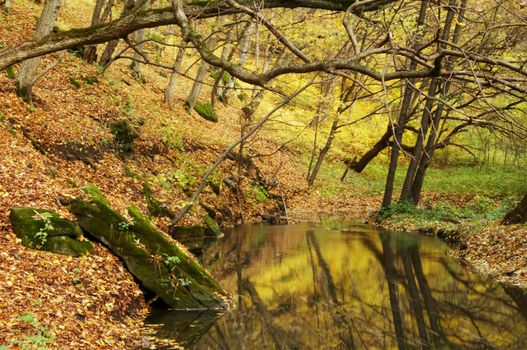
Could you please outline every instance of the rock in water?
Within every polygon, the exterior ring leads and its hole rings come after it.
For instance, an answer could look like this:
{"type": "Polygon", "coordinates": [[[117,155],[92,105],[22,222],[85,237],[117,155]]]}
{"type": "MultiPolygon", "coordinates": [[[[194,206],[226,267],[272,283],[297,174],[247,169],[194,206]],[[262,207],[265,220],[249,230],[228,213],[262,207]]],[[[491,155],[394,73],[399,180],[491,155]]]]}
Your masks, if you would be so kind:
{"type": "Polygon", "coordinates": [[[10,212],[10,219],[14,233],[20,238],[23,245],[28,247],[51,252],[64,255],[79,256],[94,252],[92,243],[86,240],[82,240],[82,232],[79,225],[64,218],[60,217],[56,211],[31,208],[12,208],[10,212]]]}
{"type": "Polygon", "coordinates": [[[171,307],[179,309],[223,309],[227,307],[227,294],[188,251],[177,242],[153,227],[148,219],[135,208],[129,208],[129,213],[133,218],[132,222],[127,221],[123,216],[111,208],[101,192],[93,186],[86,186],[85,191],[91,198],[87,200],[79,198],[72,201],[71,210],[84,230],[99,240],[124,261],[128,269],[143,285],[147,289],[155,293],[171,307]]]}

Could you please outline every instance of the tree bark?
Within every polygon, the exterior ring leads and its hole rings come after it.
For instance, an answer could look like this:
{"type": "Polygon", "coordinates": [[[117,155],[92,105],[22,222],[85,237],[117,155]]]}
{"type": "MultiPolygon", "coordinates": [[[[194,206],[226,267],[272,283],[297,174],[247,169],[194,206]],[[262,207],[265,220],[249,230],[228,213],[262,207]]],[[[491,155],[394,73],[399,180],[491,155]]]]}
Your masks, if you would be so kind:
{"type": "MultiPolygon", "coordinates": [[[[431,120],[433,106],[436,102],[436,95],[440,92],[439,88],[441,79],[433,77],[429,87],[421,121],[421,126],[419,131],[412,158],[407,171],[400,197],[400,201],[408,201],[412,200],[412,189],[418,165],[422,155],[422,151],[424,147],[424,141],[428,132],[431,120]]],[[[442,38],[443,41],[447,41],[450,36],[451,28],[455,14],[454,10],[457,0],[451,0],[449,4],[448,10],[443,29],[442,38]]],[[[441,43],[439,47],[444,48],[445,44],[441,43]]]]}
{"type": "Polygon", "coordinates": [[[392,318],[395,330],[396,338],[399,350],[406,350],[407,348],[404,332],[405,332],[404,321],[400,307],[398,287],[396,270],[395,269],[395,259],[390,242],[390,238],[388,236],[381,234],[382,252],[382,263],[388,286],[391,311],[392,311],[392,318]]]}
{"type": "MultiPolygon", "coordinates": [[[[203,84],[205,80],[206,75],[210,66],[204,59],[201,64],[197,74],[192,88],[186,101],[185,105],[190,114],[191,110],[192,111],[195,105],[199,98],[203,84]]],[[[213,51],[217,43],[217,37],[212,35],[207,42],[207,46],[213,51]]],[[[220,22],[220,16],[214,25],[218,26],[220,22]]]]}
{"type": "MultiPolygon", "coordinates": [[[[99,66],[105,68],[112,62],[112,56],[118,44],[118,39],[112,40],[108,42],[99,61],[99,66]]],[[[120,17],[121,19],[127,17],[135,8],[136,3],[135,0],[127,0],[124,7],[120,17]]]]}
{"type": "MultiPolygon", "coordinates": [[[[91,26],[95,26],[105,22],[109,17],[111,10],[113,6],[114,0],[97,0],[92,16],[91,26]],[[104,7],[104,12],[102,11],[104,7]]],[[[94,63],[97,59],[97,49],[96,45],[89,45],[84,48],[83,59],[88,63],[94,63]]]]}
{"type": "Polygon", "coordinates": [[[11,7],[12,1],[10,0],[5,0],[1,3],[1,7],[7,10],[9,10],[11,7]]]}
{"type": "Polygon", "coordinates": [[[168,105],[171,110],[174,104],[176,85],[177,87],[177,82],[179,75],[181,72],[181,68],[185,53],[186,49],[187,41],[181,40],[179,45],[178,52],[176,57],[171,75],[166,89],[165,90],[165,101],[168,105]]]}
{"type": "MultiPolygon", "coordinates": [[[[410,117],[409,111],[414,91],[411,81],[407,81],[404,91],[403,99],[397,122],[393,127],[393,131],[394,143],[390,157],[390,161],[381,209],[385,209],[391,206],[393,193],[393,189],[400,151],[400,147],[405,127],[410,117]]],[[[424,24],[428,2],[427,0],[422,0],[417,25],[416,32],[418,33],[424,24]]],[[[409,65],[409,70],[412,71],[417,68],[417,62],[413,59],[409,65]]],[[[422,34],[418,34],[415,42],[413,46],[418,48],[418,41],[422,34]]]]}
{"type": "Polygon", "coordinates": [[[351,161],[346,161],[347,168],[344,174],[341,178],[342,182],[347,174],[348,169],[351,169],[360,174],[365,168],[376,156],[390,145],[389,141],[392,136],[392,132],[390,128],[388,129],[378,142],[359,159],[359,161],[356,161],[356,158],[351,161]]]}
{"type": "Polygon", "coordinates": [[[435,299],[434,299],[425,275],[423,269],[417,245],[410,247],[410,252],[412,263],[416,278],[418,282],[427,312],[431,330],[432,332],[432,338],[436,347],[440,348],[441,343],[444,338],[444,334],[441,328],[439,314],[435,299]]]}
{"type": "Polygon", "coordinates": [[[409,251],[403,251],[401,255],[407,283],[406,284],[407,295],[408,297],[412,312],[416,321],[419,334],[421,349],[425,350],[430,349],[430,344],[428,338],[427,330],[422,307],[412,265],[411,258],[409,251]]]}
{"type": "Polygon", "coordinates": [[[507,224],[505,225],[514,224],[518,224],[527,222],[527,194],[525,194],[525,195],[518,205],[510,212],[506,215],[502,222],[502,224],[507,224]]]}
{"type": "MultiPolygon", "coordinates": [[[[445,103],[439,103],[435,112],[432,126],[425,150],[421,157],[418,168],[415,175],[411,190],[412,201],[417,205],[419,203],[423,184],[426,173],[436,149],[437,149],[436,145],[438,136],[438,130],[439,126],[445,106],[445,103]]],[[[458,43],[461,33],[462,25],[456,24],[452,40],[454,43],[458,43]]],[[[468,4],[468,0],[462,0],[459,10],[458,17],[463,18],[468,4]]],[[[446,95],[450,89],[453,80],[446,80],[441,94],[446,95]]],[[[447,60],[447,69],[452,67],[452,62],[447,60]]],[[[451,7],[455,6],[456,0],[450,0],[451,7]]],[[[451,9],[450,7],[449,12],[450,14],[451,9]]]]}
{"type": "MultiPolygon", "coordinates": [[[[317,159],[313,167],[313,163],[317,148],[317,138],[315,134],[311,158],[308,169],[307,181],[308,187],[312,186],[321,168],[324,159],[331,147],[337,132],[339,125],[339,113],[337,112],[334,117],[325,145],[319,152],[317,159]]],[[[335,92],[337,85],[337,79],[335,77],[321,86],[322,97],[319,102],[315,117],[310,124],[315,124],[317,133],[319,125],[326,119],[329,114],[331,114],[335,99],[335,92]]],[[[343,78],[342,86],[345,82],[345,78],[343,78]]]]}
{"type": "MultiPolygon", "coordinates": [[[[135,43],[136,41],[134,52],[133,60],[131,64],[131,68],[134,75],[137,80],[144,82],[144,78],[141,71],[141,63],[140,63],[143,59],[143,46],[144,46],[143,42],[145,39],[146,29],[139,29],[135,34],[135,43]]],[[[146,1],[140,8],[146,10],[150,8],[150,2],[146,1]]]]}
{"type": "MultiPolygon", "coordinates": [[[[32,103],[32,85],[36,82],[35,78],[37,77],[37,70],[41,60],[40,56],[25,61],[21,64],[16,81],[17,94],[27,102],[32,103]]],[[[47,0],[41,15],[38,21],[36,31],[34,35],[34,40],[39,40],[52,32],[61,4],[61,0],[47,0]]]]}

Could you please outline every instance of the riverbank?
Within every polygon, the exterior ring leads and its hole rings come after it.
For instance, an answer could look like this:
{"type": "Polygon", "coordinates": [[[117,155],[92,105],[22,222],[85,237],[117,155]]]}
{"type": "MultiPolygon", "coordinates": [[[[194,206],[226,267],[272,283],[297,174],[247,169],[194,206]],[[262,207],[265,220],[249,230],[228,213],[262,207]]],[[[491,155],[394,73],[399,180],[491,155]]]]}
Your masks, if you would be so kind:
{"type": "Polygon", "coordinates": [[[479,273],[502,283],[527,288],[527,225],[502,225],[501,221],[505,214],[513,207],[515,202],[511,197],[495,196],[486,196],[479,193],[424,193],[419,207],[401,204],[395,204],[392,210],[382,215],[377,214],[383,197],[379,195],[350,195],[328,198],[311,191],[298,196],[291,201],[291,222],[308,221],[331,225],[339,225],[338,220],[363,222],[394,231],[417,232],[425,235],[436,236],[446,241],[451,247],[449,254],[457,259],[463,265],[479,273]]]}
{"type": "Polygon", "coordinates": [[[396,230],[413,231],[428,235],[435,235],[445,240],[451,247],[449,254],[457,259],[462,265],[473,270],[498,282],[523,288],[527,288],[527,227],[523,225],[502,225],[499,220],[495,220],[482,222],[466,220],[453,222],[448,220],[423,221],[409,216],[405,218],[395,216],[380,222],[380,226],[389,229],[396,230]]]}

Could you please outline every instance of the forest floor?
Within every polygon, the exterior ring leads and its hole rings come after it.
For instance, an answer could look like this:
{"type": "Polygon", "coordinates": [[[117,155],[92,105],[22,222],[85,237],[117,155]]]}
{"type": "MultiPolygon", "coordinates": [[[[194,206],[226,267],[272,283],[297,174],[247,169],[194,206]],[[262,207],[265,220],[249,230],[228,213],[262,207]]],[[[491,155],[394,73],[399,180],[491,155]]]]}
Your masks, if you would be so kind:
{"type": "MultiPolygon", "coordinates": [[[[185,111],[182,106],[191,82],[182,79],[176,106],[172,111],[162,103],[166,72],[144,67],[144,83],[135,80],[126,62],[118,61],[103,74],[94,66],[87,65],[73,53],[67,53],[61,64],[34,86],[35,106],[30,106],[17,98],[12,77],[2,72],[0,76],[0,274],[0,346],[76,349],[122,349],[141,348],[148,345],[148,335],[144,332],[143,319],[148,310],[141,291],[123,265],[106,249],[97,243],[94,254],[80,258],[65,257],[24,248],[12,232],[8,216],[10,208],[23,206],[56,210],[67,218],[72,216],[60,202],[82,195],[82,186],[93,182],[106,194],[112,206],[121,211],[132,203],[144,212],[148,211],[142,185],[148,183],[157,199],[175,212],[188,201],[188,193],[196,189],[201,175],[239,134],[239,106],[219,106],[216,112],[220,117],[219,123],[212,123],[185,111]],[[131,152],[123,153],[112,132],[112,125],[124,119],[139,133],[131,152]]],[[[233,159],[226,160],[212,178],[218,184],[241,175],[241,191],[236,192],[223,185],[220,196],[208,187],[200,198],[202,202],[217,210],[222,225],[227,226],[240,221],[258,222],[263,214],[275,213],[278,203],[270,197],[283,198],[290,221],[316,221],[333,216],[369,222],[380,205],[384,164],[373,164],[362,174],[352,174],[343,182],[338,181],[345,166],[340,162],[330,158],[313,189],[305,189],[305,164],[294,160],[306,158],[300,149],[283,146],[281,142],[264,134],[252,141],[246,155],[254,155],[252,165],[239,168],[233,159]],[[260,181],[263,176],[269,187],[263,188],[260,181]]],[[[499,217],[510,207],[509,198],[502,195],[523,179],[522,173],[494,174],[485,182],[465,189],[449,182],[452,178],[469,177],[476,173],[483,179],[486,171],[470,169],[456,175],[456,169],[437,170],[428,185],[420,208],[397,207],[381,225],[395,229],[439,234],[456,241],[454,253],[480,271],[510,283],[527,286],[527,228],[523,226],[499,226],[499,217]]],[[[13,46],[31,36],[39,7],[31,1],[19,0],[9,14],[0,12],[0,46],[13,46]]],[[[70,2],[65,4],[61,25],[83,25],[74,13],[90,13],[87,2],[70,2]]],[[[197,208],[184,218],[183,224],[201,224],[205,211],[197,208]]],[[[168,221],[164,219],[154,219],[160,229],[165,229],[168,221]]],[[[58,57],[47,57],[46,64],[58,57]]]]}

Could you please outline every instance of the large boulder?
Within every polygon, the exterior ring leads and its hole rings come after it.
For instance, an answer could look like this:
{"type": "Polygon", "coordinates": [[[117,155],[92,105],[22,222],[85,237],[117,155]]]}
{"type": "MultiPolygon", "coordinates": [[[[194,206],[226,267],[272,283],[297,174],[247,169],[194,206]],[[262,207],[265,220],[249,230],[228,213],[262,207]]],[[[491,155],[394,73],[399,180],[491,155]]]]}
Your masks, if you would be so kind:
{"type": "Polygon", "coordinates": [[[134,207],[127,210],[134,221],[129,221],[116,211],[112,209],[102,193],[93,186],[87,186],[84,191],[89,195],[88,199],[77,198],[71,202],[71,210],[84,230],[99,240],[124,261],[127,268],[142,284],[145,288],[155,293],[170,306],[177,309],[221,309],[227,306],[226,293],[183,246],[163,233],[155,229],[147,218],[134,207]]]}
{"type": "Polygon", "coordinates": [[[79,225],[60,216],[56,211],[31,208],[12,208],[10,212],[10,218],[13,230],[23,245],[31,248],[48,251],[59,254],[75,256],[85,255],[93,252],[93,246],[91,242],[82,239],[82,231],[79,225]]]}

